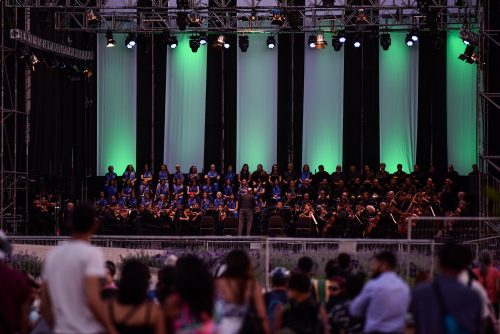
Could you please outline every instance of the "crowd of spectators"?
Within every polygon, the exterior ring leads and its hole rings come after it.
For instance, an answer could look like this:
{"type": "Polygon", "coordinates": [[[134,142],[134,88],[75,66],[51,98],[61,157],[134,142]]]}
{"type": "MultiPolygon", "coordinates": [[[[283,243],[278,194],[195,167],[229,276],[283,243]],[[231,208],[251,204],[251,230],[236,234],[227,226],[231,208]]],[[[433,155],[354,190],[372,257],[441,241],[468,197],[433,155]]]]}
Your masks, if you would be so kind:
{"type": "MultiPolygon", "coordinates": [[[[290,163],[284,172],[274,164],[268,174],[260,163],[252,173],[246,163],[237,174],[230,165],[223,173],[219,173],[214,164],[204,173],[199,173],[196,166],[191,166],[187,174],[181,173],[181,165],[175,165],[175,172],[170,172],[164,163],[155,176],[146,164],[139,174],[130,164],[120,178],[109,165],[104,187],[94,203],[100,212],[107,233],[119,234],[124,233],[196,235],[200,233],[200,223],[204,215],[214,217],[213,234],[227,234],[224,227],[227,217],[234,217],[240,222],[237,231],[240,234],[269,235],[269,217],[280,216],[283,229],[282,235],[295,236],[300,218],[309,219],[311,231],[306,235],[321,237],[355,237],[394,238],[406,233],[406,218],[413,216],[474,216],[471,196],[464,191],[458,174],[450,164],[445,172],[437,171],[432,165],[426,173],[416,164],[411,173],[406,173],[399,163],[394,173],[387,172],[385,163],[381,163],[375,171],[366,164],[361,172],[352,164],[346,172],[340,165],[330,175],[321,164],[314,174],[307,164],[298,173],[290,163]]],[[[478,166],[473,164],[470,175],[479,175],[478,166]]]]}
{"type": "Polygon", "coordinates": [[[273,287],[266,291],[255,276],[251,258],[242,250],[233,250],[226,255],[223,264],[211,272],[205,263],[195,255],[183,255],[179,258],[171,257],[159,272],[157,284],[151,285],[149,267],[136,260],[128,260],[120,268],[119,280],[115,281],[116,268],[113,263],[105,262],[101,251],[89,243],[98,226],[93,207],[88,204],[80,204],[75,207],[72,220],[70,241],[53,249],[46,257],[40,284],[9,267],[8,260],[10,249],[5,235],[0,235],[0,329],[1,333],[100,333],[210,334],[265,333],[327,334],[350,333],[496,333],[500,274],[488,253],[481,254],[478,267],[473,269],[470,249],[460,244],[446,244],[439,249],[437,274],[434,278],[424,271],[412,289],[398,274],[397,256],[389,251],[381,251],[371,258],[369,272],[355,271],[349,255],[342,253],[328,261],[324,269],[324,277],[315,267],[314,254],[300,258],[295,268],[276,267],[270,272],[273,287]]]}

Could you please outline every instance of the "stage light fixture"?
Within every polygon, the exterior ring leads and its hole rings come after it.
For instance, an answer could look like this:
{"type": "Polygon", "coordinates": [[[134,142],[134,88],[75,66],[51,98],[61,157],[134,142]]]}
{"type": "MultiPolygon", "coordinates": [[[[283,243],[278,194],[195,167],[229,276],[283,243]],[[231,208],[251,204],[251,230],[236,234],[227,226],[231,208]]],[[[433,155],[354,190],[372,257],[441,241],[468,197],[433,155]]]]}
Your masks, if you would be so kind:
{"type": "Polygon", "coordinates": [[[200,17],[196,15],[192,15],[189,19],[189,27],[201,27],[201,19],[200,17]]]}
{"type": "Polygon", "coordinates": [[[131,49],[136,46],[136,38],[133,33],[129,33],[125,41],[125,44],[128,49],[131,49]]]}
{"type": "Polygon", "coordinates": [[[326,47],[327,43],[325,39],[324,40],[324,35],[320,33],[321,34],[317,34],[316,37],[315,47],[318,49],[324,49],[326,47]]]}
{"type": "Polygon", "coordinates": [[[99,19],[98,17],[93,10],[94,9],[90,9],[86,11],[86,19],[89,26],[94,26],[99,23],[99,19]]]}
{"type": "Polygon", "coordinates": [[[463,54],[459,55],[459,59],[466,62],[470,64],[478,63],[478,57],[476,53],[476,49],[475,46],[471,45],[467,45],[465,50],[463,54]]]}
{"type": "Polygon", "coordinates": [[[274,36],[270,35],[272,36],[268,36],[267,41],[267,45],[269,49],[271,49],[275,48],[276,44],[276,40],[274,36]]]}
{"type": "Polygon", "coordinates": [[[207,38],[205,33],[201,33],[199,36],[200,45],[206,45],[207,43],[207,38]]]}
{"type": "Polygon", "coordinates": [[[337,52],[341,50],[343,44],[344,43],[340,42],[340,37],[339,39],[338,35],[334,35],[332,38],[332,47],[333,47],[336,52],[337,50],[337,52]]]}
{"type": "Polygon", "coordinates": [[[186,30],[188,24],[189,18],[187,13],[185,12],[178,12],[176,18],[176,22],[179,29],[179,30],[184,31],[186,30]]]}
{"type": "Polygon", "coordinates": [[[247,52],[249,45],[249,37],[246,35],[240,35],[239,38],[239,47],[242,52],[247,52]]]}
{"type": "Polygon", "coordinates": [[[380,35],[380,44],[383,50],[386,51],[388,50],[391,44],[391,38],[389,33],[384,33],[380,35]]]}
{"type": "Polygon", "coordinates": [[[418,39],[418,35],[416,31],[414,29],[410,34],[410,36],[413,41],[413,42],[417,42],[419,38],[418,39]]]}
{"type": "Polygon", "coordinates": [[[256,21],[257,19],[257,14],[255,9],[252,9],[250,16],[248,18],[249,21],[256,21]]]}
{"type": "Polygon", "coordinates": [[[466,28],[462,28],[459,33],[459,35],[465,45],[477,45],[478,41],[478,35],[466,28]]]}
{"type": "Polygon", "coordinates": [[[338,39],[340,43],[345,43],[347,39],[346,40],[346,36],[344,32],[342,31],[338,33],[338,39]]]}
{"type": "Polygon", "coordinates": [[[193,53],[196,53],[201,45],[198,36],[191,36],[189,41],[189,45],[193,53]]]}
{"type": "Polygon", "coordinates": [[[314,35],[310,35],[308,39],[308,44],[310,48],[315,48],[316,46],[316,36],[314,35]]]}
{"type": "Polygon", "coordinates": [[[353,45],[356,49],[357,48],[361,47],[361,40],[358,33],[354,37],[353,41],[353,45]]]}
{"type": "Polygon", "coordinates": [[[226,40],[224,35],[219,35],[217,39],[214,44],[214,46],[220,48],[224,48],[228,49],[230,46],[229,42],[226,40]]]}
{"type": "Polygon", "coordinates": [[[271,25],[275,25],[282,26],[284,23],[284,19],[282,11],[280,8],[276,8],[272,10],[272,16],[271,25]]]}
{"type": "Polygon", "coordinates": [[[168,46],[170,46],[171,49],[175,49],[176,48],[178,44],[178,40],[176,36],[167,35],[165,38],[165,41],[168,46]]]}
{"type": "Polygon", "coordinates": [[[414,45],[414,41],[411,34],[410,33],[406,35],[405,41],[406,45],[410,47],[414,45]]]}
{"type": "Polygon", "coordinates": [[[357,25],[364,25],[368,24],[368,21],[364,12],[364,9],[360,8],[359,10],[358,8],[357,17],[355,23],[357,25]]]}
{"type": "Polygon", "coordinates": [[[37,66],[40,64],[40,61],[37,56],[33,53],[32,53],[30,57],[30,64],[31,66],[33,71],[35,71],[37,66]]]}
{"type": "Polygon", "coordinates": [[[116,41],[113,39],[113,35],[111,31],[109,29],[106,33],[106,37],[107,41],[106,46],[108,48],[114,47],[116,45],[116,41]]]}

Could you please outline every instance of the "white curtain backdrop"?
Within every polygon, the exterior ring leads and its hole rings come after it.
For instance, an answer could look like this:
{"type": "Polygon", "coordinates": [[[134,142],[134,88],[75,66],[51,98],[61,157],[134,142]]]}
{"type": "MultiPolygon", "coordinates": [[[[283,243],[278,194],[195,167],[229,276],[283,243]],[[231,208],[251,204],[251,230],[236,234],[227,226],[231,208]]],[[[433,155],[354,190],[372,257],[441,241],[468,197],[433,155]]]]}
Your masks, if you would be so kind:
{"type": "Polygon", "coordinates": [[[404,171],[411,172],[416,161],[418,106],[418,43],[409,48],[405,43],[406,32],[394,32],[390,34],[392,43],[388,51],[384,51],[380,46],[379,53],[379,95],[380,117],[380,160],[386,163],[388,172],[394,172],[398,163],[402,163],[404,171]]]}
{"type": "Polygon", "coordinates": [[[97,175],[105,175],[108,165],[114,165],[116,173],[121,175],[127,164],[136,164],[136,83],[137,53],[136,49],[127,49],[124,44],[126,34],[113,34],[117,44],[114,48],[106,48],[106,38],[104,34],[98,34],[97,41],[97,175]]]}
{"type": "MultiPolygon", "coordinates": [[[[238,171],[244,163],[248,163],[251,170],[255,170],[258,163],[262,163],[265,170],[269,171],[272,164],[276,163],[277,153],[277,67],[278,52],[277,47],[270,49],[266,45],[267,35],[261,34],[249,34],[249,49],[245,54],[238,49],[237,62],[237,147],[236,167],[238,171]]],[[[230,47],[238,47],[234,45],[230,47]]]]}
{"type": "Polygon", "coordinates": [[[164,159],[169,167],[179,163],[183,172],[187,172],[191,165],[196,165],[200,171],[203,164],[204,154],[206,83],[207,46],[201,46],[196,53],[192,52],[189,46],[189,35],[178,35],[178,45],[176,49],[167,48],[166,90],[165,113],[164,159]]]}
{"type": "MultiPolygon", "coordinates": [[[[338,53],[329,45],[324,49],[311,49],[308,45],[304,45],[305,54],[304,73],[303,145],[302,152],[302,158],[303,164],[309,164],[312,170],[316,169],[319,164],[323,164],[328,172],[335,171],[335,166],[342,163],[343,135],[344,66],[344,47],[338,53]]],[[[330,43],[329,35],[325,35],[330,43]]]]}

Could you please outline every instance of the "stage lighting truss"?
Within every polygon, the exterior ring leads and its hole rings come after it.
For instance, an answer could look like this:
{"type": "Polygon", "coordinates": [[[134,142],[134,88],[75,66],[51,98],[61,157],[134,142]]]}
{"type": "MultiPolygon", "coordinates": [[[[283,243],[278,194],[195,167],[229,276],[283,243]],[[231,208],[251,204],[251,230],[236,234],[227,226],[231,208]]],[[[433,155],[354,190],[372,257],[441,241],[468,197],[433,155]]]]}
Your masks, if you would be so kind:
{"type": "Polygon", "coordinates": [[[231,7],[228,1],[214,0],[215,5],[209,7],[206,1],[191,0],[177,8],[177,2],[162,0],[152,0],[150,6],[138,6],[138,0],[122,0],[123,6],[106,7],[104,2],[93,3],[88,0],[68,0],[58,1],[58,5],[42,0],[5,0],[8,7],[46,7],[55,8],[55,29],[66,31],[121,32],[146,33],[168,31],[175,33],[184,30],[192,34],[202,32],[224,33],[245,32],[282,33],[295,31],[332,33],[333,27],[347,30],[383,26],[390,30],[407,30],[415,25],[419,30],[429,30],[431,25],[437,25],[440,30],[446,30],[451,25],[477,24],[482,7],[470,6],[443,5],[442,0],[427,0],[428,8],[432,15],[424,15],[415,0],[402,0],[398,6],[387,0],[383,6],[377,1],[367,1],[364,6],[355,5],[353,0],[345,0],[327,1],[327,6],[321,1],[307,0],[305,6],[291,6],[284,2],[278,2],[278,6],[255,6],[255,2],[247,0],[241,6],[231,7]],[[251,21],[251,26],[240,23],[251,21]]]}

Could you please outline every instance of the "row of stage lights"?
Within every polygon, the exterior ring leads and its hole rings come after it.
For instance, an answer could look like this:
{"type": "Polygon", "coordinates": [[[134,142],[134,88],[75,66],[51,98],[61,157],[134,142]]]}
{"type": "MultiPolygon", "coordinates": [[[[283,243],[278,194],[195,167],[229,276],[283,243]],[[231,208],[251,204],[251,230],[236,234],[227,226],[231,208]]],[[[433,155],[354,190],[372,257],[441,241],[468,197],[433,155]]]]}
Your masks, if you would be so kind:
{"type": "MultiPolygon", "coordinates": [[[[477,63],[478,59],[476,51],[477,39],[477,35],[473,32],[467,29],[462,29],[460,32],[460,37],[466,46],[466,50],[458,58],[469,63],[477,63]]],[[[311,34],[308,39],[308,44],[310,48],[323,49],[328,45],[323,33],[317,34],[311,34]]],[[[190,36],[189,45],[193,53],[197,52],[199,47],[207,44],[207,37],[204,32],[198,35],[190,36]]],[[[340,51],[342,47],[348,40],[345,32],[335,32],[332,37],[332,46],[335,51],[340,51]]],[[[391,36],[387,31],[379,35],[380,45],[385,52],[391,47],[391,36]]],[[[413,30],[405,36],[405,43],[408,47],[412,47],[419,39],[417,30],[413,30]]],[[[230,49],[230,44],[224,35],[219,35],[213,45],[218,48],[230,49]]],[[[175,35],[165,34],[164,38],[165,42],[171,49],[175,49],[178,45],[178,40],[175,35]]],[[[249,47],[249,40],[248,35],[239,35],[239,47],[242,52],[246,52],[249,47]]],[[[132,34],[128,34],[125,43],[126,47],[130,49],[137,45],[136,37],[132,34]]],[[[353,34],[352,43],[355,48],[360,48],[362,44],[360,33],[353,34]]],[[[268,35],[266,42],[268,49],[274,49],[276,45],[276,39],[274,35],[268,35]]],[[[108,48],[116,46],[116,42],[113,38],[113,33],[109,30],[106,34],[108,48]]],[[[439,49],[442,42],[437,34],[433,34],[434,44],[439,49]]]]}

